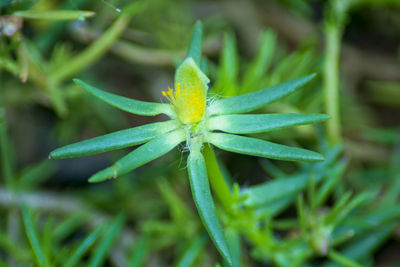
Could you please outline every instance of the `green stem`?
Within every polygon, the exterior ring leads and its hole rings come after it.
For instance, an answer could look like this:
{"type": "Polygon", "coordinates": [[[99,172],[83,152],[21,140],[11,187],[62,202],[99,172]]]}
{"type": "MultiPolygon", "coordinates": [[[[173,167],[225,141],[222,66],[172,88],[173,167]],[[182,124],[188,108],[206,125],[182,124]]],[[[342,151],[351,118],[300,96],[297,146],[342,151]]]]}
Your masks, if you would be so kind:
{"type": "Polygon", "coordinates": [[[206,145],[203,149],[203,154],[205,159],[207,171],[210,183],[213,190],[216,196],[219,201],[223,206],[226,211],[229,211],[234,203],[232,193],[220,169],[213,149],[210,145],[206,145]]]}
{"type": "Polygon", "coordinates": [[[325,50],[325,56],[323,72],[324,72],[324,98],[326,113],[333,117],[327,121],[327,133],[329,142],[333,145],[341,142],[340,116],[339,101],[339,61],[340,53],[341,31],[338,25],[333,25],[328,22],[325,28],[326,43],[325,50]]]}

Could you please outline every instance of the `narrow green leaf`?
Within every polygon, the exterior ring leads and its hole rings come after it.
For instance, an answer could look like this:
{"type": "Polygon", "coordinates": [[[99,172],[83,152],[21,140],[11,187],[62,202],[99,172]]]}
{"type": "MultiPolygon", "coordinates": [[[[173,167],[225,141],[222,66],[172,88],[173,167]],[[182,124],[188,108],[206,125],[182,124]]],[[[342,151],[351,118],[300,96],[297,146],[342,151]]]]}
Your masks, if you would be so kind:
{"type": "Polygon", "coordinates": [[[64,265],[65,267],[76,266],[79,261],[85,254],[98,238],[103,228],[103,225],[101,225],[98,227],[82,241],[82,242],[74,251],[68,259],[64,265]]]}
{"type": "Polygon", "coordinates": [[[198,20],[195,24],[193,29],[192,36],[190,44],[188,51],[187,57],[191,57],[199,67],[200,65],[202,50],[202,25],[201,21],[198,20]]]}
{"type": "Polygon", "coordinates": [[[215,245],[223,257],[228,263],[232,264],[232,260],[226,240],[221,226],[211,194],[208,180],[206,167],[204,158],[203,157],[199,150],[192,150],[188,158],[188,165],[189,179],[193,198],[202,221],[215,245]]]}
{"type": "MultiPolygon", "coordinates": [[[[242,193],[247,195],[247,199],[243,202],[247,205],[252,207],[257,206],[267,206],[271,205],[279,200],[287,197],[291,197],[295,195],[299,192],[305,189],[311,176],[310,172],[306,170],[306,172],[293,175],[277,180],[267,182],[253,186],[244,189],[242,193]]],[[[321,170],[315,174],[315,182],[319,182],[320,180],[329,178],[332,172],[337,172],[337,170],[342,168],[342,165],[338,165],[333,168],[330,168],[326,170],[321,170]]]]}
{"type": "Polygon", "coordinates": [[[75,83],[81,86],[90,93],[101,100],[115,107],[130,113],[146,116],[154,116],[163,113],[169,115],[173,114],[172,107],[168,104],[164,104],[149,102],[140,101],[117,95],[98,89],[78,79],[72,79],[75,83]]]}
{"type": "Polygon", "coordinates": [[[248,196],[244,203],[248,206],[258,206],[265,205],[287,196],[296,194],[306,187],[307,183],[308,183],[309,175],[305,173],[306,174],[300,174],[274,181],[272,181],[250,187],[242,191],[244,195],[245,194],[248,196]]]}
{"type": "Polygon", "coordinates": [[[242,262],[241,257],[242,257],[241,252],[240,235],[235,229],[231,228],[227,228],[225,231],[225,235],[228,243],[229,249],[231,253],[232,259],[233,260],[232,265],[228,264],[225,260],[223,266],[226,267],[240,267],[242,266],[242,262]]]}
{"type": "Polygon", "coordinates": [[[231,32],[226,32],[224,36],[223,48],[220,61],[221,66],[219,72],[218,76],[221,81],[218,86],[220,88],[219,91],[223,90],[223,96],[230,96],[237,95],[237,88],[238,64],[236,44],[236,40],[234,34],[231,32]]]}
{"type": "Polygon", "coordinates": [[[183,254],[178,261],[174,266],[179,267],[185,267],[194,266],[193,264],[200,253],[203,249],[208,239],[206,235],[201,235],[192,241],[184,252],[183,254]]]}
{"type": "Polygon", "coordinates": [[[29,189],[35,188],[37,185],[44,181],[48,179],[56,172],[56,168],[55,164],[47,159],[39,163],[28,167],[23,170],[18,183],[20,188],[29,189]]]}
{"type": "Polygon", "coordinates": [[[132,146],[144,143],[160,135],[173,130],[177,128],[177,124],[173,119],[168,121],[154,123],[115,132],[79,142],[62,147],[55,150],[50,153],[50,157],[56,159],[78,157],[96,154],[132,146]]]}
{"type": "Polygon", "coordinates": [[[297,89],[315,77],[315,73],[310,75],[306,76],[289,81],[281,84],[257,91],[242,95],[234,97],[218,100],[211,104],[208,110],[210,115],[220,115],[225,114],[244,113],[249,112],[257,109],[270,103],[278,100],[292,93],[297,89]]]}
{"type": "Polygon", "coordinates": [[[327,199],[329,195],[333,190],[335,186],[340,180],[342,177],[344,172],[347,165],[347,163],[345,162],[340,162],[332,171],[329,175],[326,180],[323,184],[318,191],[316,199],[316,204],[317,206],[321,206],[327,199]]]}
{"type": "Polygon", "coordinates": [[[307,236],[307,225],[306,212],[304,203],[304,199],[302,195],[299,195],[297,199],[296,208],[297,206],[297,213],[300,224],[301,230],[303,236],[307,236]]]}
{"type": "Polygon", "coordinates": [[[26,10],[24,11],[19,11],[14,13],[13,15],[24,18],[25,19],[31,19],[54,20],[81,20],[85,18],[93,17],[96,13],[92,11],[76,10],[64,10],[42,11],[26,10]]]}
{"type": "Polygon", "coordinates": [[[229,151],[243,154],[256,156],[289,161],[320,161],[324,160],[323,156],[318,153],[300,148],[290,147],[254,138],[246,137],[237,135],[221,133],[210,133],[206,135],[206,140],[221,149],[229,151]]]}
{"type": "Polygon", "coordinates": [[[30,208],[24,205],[22,211],[23,215],[23,219],[25,227],[25,231],[32,249],[33,253],[34,254],[36,263],[40,266],[49,266],[49,262],[45,255],[41,245],[38,238],[33,221],[33,220],[30,208]]]}
{"type": "Polygon", "coordinates": [[[277,39],[276,34],[271,30],[269,30],[264,33],[263,38],[256,57],[249,66],[244,76],[243,80],[243,84],[241,87],[242,92],[246,92],[253,91],[260,88],[253,88],[258,85],[259,85],[261,80],[265,74],[272,61],[274,54],[277,39]]]}
{"type": "Polygon", "coordinates": [[[177,130],[156,138],[141,146],[119,160],[111,166],[97,173],[90,177],[89,182],[100,182],[112,178],[116,178],[159,157],[160,157],[170,151],[185,139],[185,133],[181,130],[177,130]]]}
{"type": "Polygon", "coordinates": [[[207,121],[207,126],[209,130],[217,130],[239,134],[258,133],[282,129],[300,125],[322,122],[330,118],[330,116],[323,114],[234,114],[232,115],[224,115],[212,117],[207,121]]]}
{"type": "Polygon", "coordinates": [[[95,267],[102,266],[102,264],[107,257],[113,244],[117,238],[123,227],[124,221],[123,215],[119,215],[110,225],[106,231],[99,244],[93,251],[94,251],[94,253],[91,258],[87,266],[91,267],[95,267]]]}
{"type": "Polygon", "coordinates": [[[135,244],[134,250],[129,262],[128,266],[131,267],[139,267],[144,265],[143,262],[150,251],[151,247],[150,246],[150,235],[146,234],[139,236],[136,241],[135,244]]]}
{"type": "MultiPolygon", "coordinates": [[[[392,223],[393,224],[380,225],[379,230],[371,232],[349,244],[344,247],[340,252],[341,254],[350,259],[359,261],[371,256],[371,253],[383,243],[391,234],[397,225],[392,223]]],[[[330,262],[322,266],[326,267],[337,267],[342,266],[336,263],[330,262]]]]}
{"type": "Polygon", "coordinates": [[[360,264],[339,253],[332,249],[330,251],[329,249],[328,257],[332,260],[343,266],[350,267],[363,267],[360,264]]]}

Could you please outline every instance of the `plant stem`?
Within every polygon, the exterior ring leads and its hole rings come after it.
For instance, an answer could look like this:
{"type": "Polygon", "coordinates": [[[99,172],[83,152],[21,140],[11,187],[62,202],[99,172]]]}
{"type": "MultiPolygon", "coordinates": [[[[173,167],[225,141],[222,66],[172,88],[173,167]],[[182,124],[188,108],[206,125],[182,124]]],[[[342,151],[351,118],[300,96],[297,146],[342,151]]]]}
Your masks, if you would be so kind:
{"type": "Polygon", "coordinates": [[[338,25],[328,23],[325,27],[326,44],[325,49],[325,57],[323,69],[324,75],[324,98],[326,113],[333,117],[326,122],[328,139],[332,146],[341,142],[340,116],[339,101],[339,59],[340,53],[341,31],[338,25]]]}
{"type": "Polygon", "coordinates": [[[219,167],[214,151],[212,147],[207,144],[203,149],[203,154],[205,159],[207,170],[209,180],[212,188],[215,194],[219,201],[223,206],[226,211],[230,210],[233,204],[233,197],[230,189],[226,182],[226,181],[219,167]]]}

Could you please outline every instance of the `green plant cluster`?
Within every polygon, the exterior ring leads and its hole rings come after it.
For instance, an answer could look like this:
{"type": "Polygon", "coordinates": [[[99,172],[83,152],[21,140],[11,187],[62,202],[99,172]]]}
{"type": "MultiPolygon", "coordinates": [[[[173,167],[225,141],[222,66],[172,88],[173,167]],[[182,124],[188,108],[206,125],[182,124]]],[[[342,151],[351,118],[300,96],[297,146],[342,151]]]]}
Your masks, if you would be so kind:
{"type": "MultiPolygon", "coordinates": [[[[321,50],[321,36],[313,36],[291,51],[273,27],[261,32],[250,59],[242,54],[242,42],[225,17],[206,16],[192,26],[196,7],[213,8],[198,1],[88,1],[41,1],[6,1],[0,3],[0,138],[1,160],[0,205],[0,266],[348,266],[375,266],[380,259],[375,256],[390,246],[398,247],[397,241],[400,218],[400,174],[399,132],[395,127],[380,127],[376,118],[386,118],[358,99],[358,92],[347,83],[346,69],[340,65],[342,51],[351,51],[344,43],[346,28],[351,22],[352,12],[361,12],[369,8],[399,8],[397,1],[376,2],[364,0],[351,1],[333,0],[325,2],[312,1],[245,1],[238,5],[242,12],[257,12],[247,5],[283,10],[301,21],[310,17],[316,3],[323,10],[320,33],[326,39],[321,50]],[[138,100],[151,97],[158,100],[154,102],[138,100]],[[111,88],[130,88],[112,92],[111,88]]],[[[363,96],[378,105],[399,111],[398,82],[383,79],[366,81],[363,96]]],[[[220,5],[229,14],[237,8],[226,1],[220,5]]],[[[256,25],[242,21],[242,29],[251,29],[256,25]]],[[[394,267],[397,262],[395,257],[384,264],[394,267]]]]}

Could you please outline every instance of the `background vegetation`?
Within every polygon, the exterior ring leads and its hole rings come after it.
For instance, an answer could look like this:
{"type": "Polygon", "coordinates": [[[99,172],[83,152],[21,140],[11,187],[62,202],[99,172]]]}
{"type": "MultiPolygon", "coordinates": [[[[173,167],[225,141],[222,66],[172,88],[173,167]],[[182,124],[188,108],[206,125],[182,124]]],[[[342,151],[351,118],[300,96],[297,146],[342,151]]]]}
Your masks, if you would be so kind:
{"type": "Polygon", "coordinates": [[[304,126],[258,135],[268,140],[309,148],[324,154],[326,161],[316,164],[278,162],[216,150],[219,166],[209,166],[210,173],[228,178],[232,187],[232,204],[227,208],[216,195],[216,202],[236,266],[398,266],[400,262],[399,248],[400,218],[400,132],[400,4],[398,0],[269,1],[265,0],[205,1],[174,0],[114,1],[70,0],[1,0],[0,5],[0,138],[1,160],[0,209],[0,266],[204,266],[225,265],[201,224],[191,196],[185,168],[184,151],[175,151],[123,177],[99,184],[88,184],[87,177],[108,165],[127,151],[120,151],[82,158],[56,161],[47,159],[49,152],[59,146],[122,129],[165,119],[161,116],[153,118],[128,115],[93,98],[72,82],[72,78],[79,77],[111,92],[141,100],[166,102],[160,92],[173,85],[173,71],[184,57],[194,20],[201,19],[204,25],[204,53],[211,82],[210,95],[233,96],[264,88],[315,72],[318,77],[298,92],[265,108],[264,113],[327,113],[333,118],[322,125],[304,126]]]}

